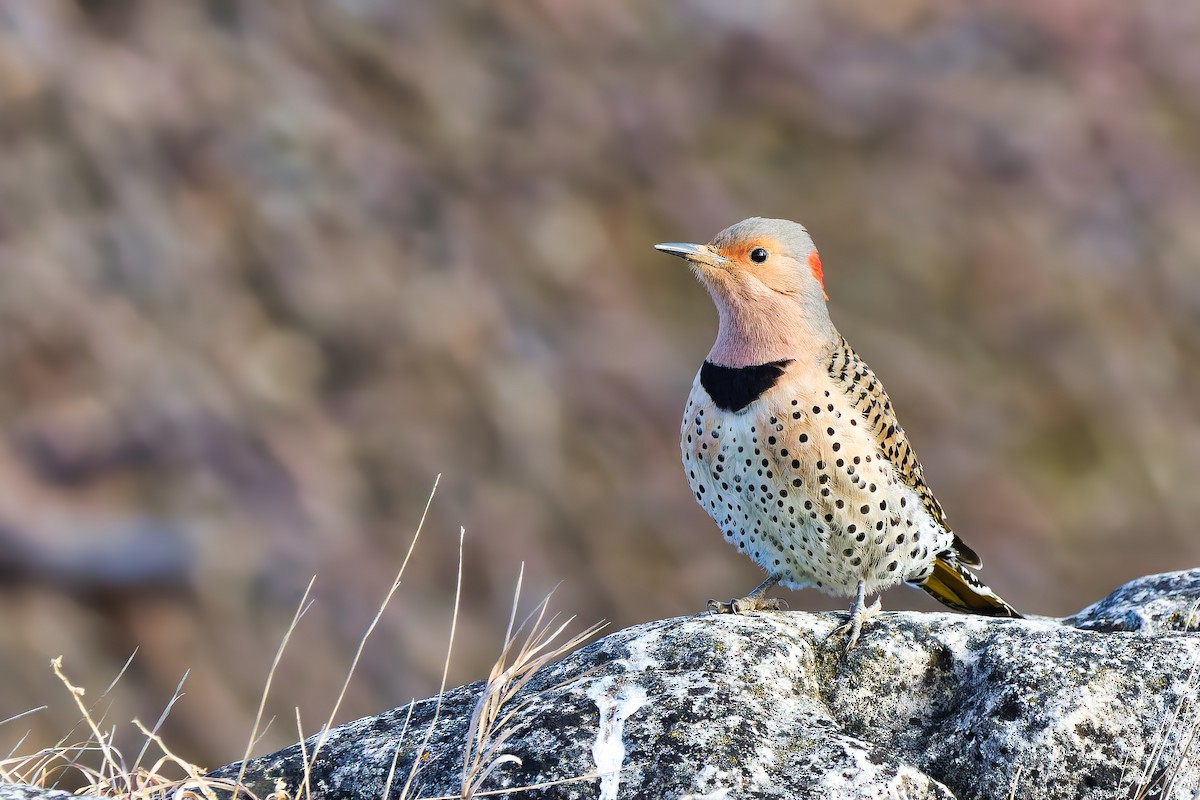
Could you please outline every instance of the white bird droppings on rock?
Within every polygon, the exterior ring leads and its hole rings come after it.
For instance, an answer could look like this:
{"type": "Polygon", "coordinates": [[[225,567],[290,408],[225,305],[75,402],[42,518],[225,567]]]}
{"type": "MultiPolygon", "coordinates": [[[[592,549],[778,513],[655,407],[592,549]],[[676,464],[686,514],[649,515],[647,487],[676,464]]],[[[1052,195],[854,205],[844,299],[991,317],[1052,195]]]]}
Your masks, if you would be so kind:
{"type": "Polygon", "coordinates": [[[597,773],[600,774],[600,800],[616,800],[620,784],[620,772],[623,767],[626,753],[623,735],[626,720],[646,703],[648,698],[646,691],[637,685],[625,684],[618,687],[614,679],[600,679],[589,688],[587,695],[596,703],[600,713],[600,720],[592,751],[597,773]]]}

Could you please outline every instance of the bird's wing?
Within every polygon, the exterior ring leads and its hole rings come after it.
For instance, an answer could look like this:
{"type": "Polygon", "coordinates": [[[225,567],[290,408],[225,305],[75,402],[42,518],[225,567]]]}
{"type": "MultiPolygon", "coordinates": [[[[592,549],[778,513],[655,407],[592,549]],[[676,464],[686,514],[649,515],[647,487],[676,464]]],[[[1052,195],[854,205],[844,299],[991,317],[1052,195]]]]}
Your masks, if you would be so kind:
{"type": "MultiPolygon", "coordinates": [[[[892,464],[900,480],[918,494],[926,511],[937,525],[948,531],[952,531],[944,511],[926,484],[922,467],[897,419],[886,391],[871,369],[858,355],[845,339],[839,336],[828,363],[829,373],[835,384],[841,386],[878,444],[880,455],[892,464]]],[[[954,534],[953,547],[958,561],[966,566],[979,567],[981,563],[980,557],[954,534]]]]}

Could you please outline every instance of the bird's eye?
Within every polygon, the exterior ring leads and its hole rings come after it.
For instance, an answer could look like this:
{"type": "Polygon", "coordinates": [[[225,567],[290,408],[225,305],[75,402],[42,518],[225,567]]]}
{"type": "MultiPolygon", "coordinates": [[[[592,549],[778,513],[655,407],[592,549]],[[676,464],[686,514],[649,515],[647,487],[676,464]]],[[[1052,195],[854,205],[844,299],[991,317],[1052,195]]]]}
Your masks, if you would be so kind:
{"type": "Polygon", "coordinates": [[[761,264],[767,260],[769,254],[763,247],[757,247],[752,250],[750,254],[750,258],[753,262],[761,264]]]}

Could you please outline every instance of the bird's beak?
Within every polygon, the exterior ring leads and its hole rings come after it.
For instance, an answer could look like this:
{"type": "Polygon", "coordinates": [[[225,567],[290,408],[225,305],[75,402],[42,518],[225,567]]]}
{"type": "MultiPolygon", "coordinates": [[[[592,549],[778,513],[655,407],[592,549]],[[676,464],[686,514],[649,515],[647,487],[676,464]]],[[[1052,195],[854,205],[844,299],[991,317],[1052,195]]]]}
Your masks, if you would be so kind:
{"type": "Polygon", "coordinates": [[[719,254],[707,245],[687,243],[661,243],[655,245],[655,249],[667,253],[681,257],[690,262],[717,268],[724,268],[731,264],[729,260],[719,254]]]}

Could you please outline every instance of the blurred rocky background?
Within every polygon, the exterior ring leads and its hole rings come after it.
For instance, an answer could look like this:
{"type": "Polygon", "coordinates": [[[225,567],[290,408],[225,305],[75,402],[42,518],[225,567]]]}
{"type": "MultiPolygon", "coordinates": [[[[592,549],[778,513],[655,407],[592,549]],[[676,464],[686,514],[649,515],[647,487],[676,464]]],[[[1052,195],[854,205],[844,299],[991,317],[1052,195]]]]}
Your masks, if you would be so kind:
{"type": "MultiPolygon", "coordinates": [[[[519,563],[526,562],[526,606],[560,582],[554,608],[619,626],[700,610],[708,596],[732,597],[757,583],[758,570],[728,547],[690,495],[679,466],[677,431],[683,400],[715,332],[715,312],[682,263],[650,249],[659,240],[706,240],[723,226],[755,213],[804,221],[822,251],[834,320],[885,382],[951,521],[984,558],[986,581],[1024,611],[1061,616],[1133,577],[1200,563],[1200,5],[1159,0],[996,0],[583,2],[2,0],[0,33],[0,719],[47,702],[52,708],[0,726],[0,753],[55,742],[78,716],[47,664],[57,654],[109,724],[155,720],[186,670],[191,671],[163,732],[177,752],[211,767],[240,757],[272,656],[309,578],[316,573],[314,604],[293,636],[267,706],[276,720],[255,751],[296,741],[295,706],[309,734],[327,717],[356,645],[400,564],[436,475],[444,475],[404,584],[369,645],[338,722],[436,692],[450,619],[460,525],[466,528],[463,604],[450,681],[482,678],[500,646],[519,563]],[[138,654],[109,697],[96,698],[137,647],[138,654]]],[[[795,608],[843,608],[843,601],[807,592],[785,596],[795,608]]],[[[894,590],[884,607],[934,608],[921,592],[894,590]]]]}

